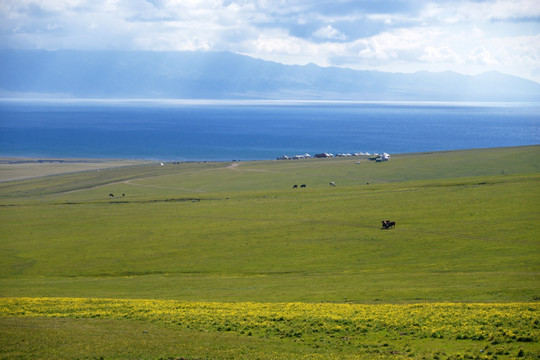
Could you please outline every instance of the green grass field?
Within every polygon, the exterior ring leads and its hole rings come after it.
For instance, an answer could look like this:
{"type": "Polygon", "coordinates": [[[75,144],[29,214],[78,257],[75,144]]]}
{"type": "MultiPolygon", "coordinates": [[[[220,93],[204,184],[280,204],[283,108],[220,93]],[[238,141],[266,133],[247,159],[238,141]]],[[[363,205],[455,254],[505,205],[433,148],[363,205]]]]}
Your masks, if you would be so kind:
{"type": "MultiPolygon", "coordinates": [[[[534,341],[518,341],[518,337],[496,345],[492,339],[425,338],[411,335],[407,340],[399,339],[400,333],[368,332],[351,346],[330,340],[322,353],[306,342],[275,336],[247,336],[240,331],[223,331],[211,326],[195,330],[173,327],[165,321],[127,320],[112,316],[107,320],[56,317],[0,316],[7,358],[63,357],[68,358],[256,358],[370,358],[374,357],[443,358],[474,356],[537,358],[540,354],[538,316],[540,257],[540,146],[522,147],[397,155],[384,164],[350,158],[281,161],[174,163],[150,163],[82,172],[69,172],[48,177],[0,183],[0,296],[34,298],[160,299],[184,302],[241,303],[326,303],[407,305],[439,302],[462,303],[524,303],[535,309],[530,329],[515,328],[528,331],[534,341]],[[162,334],[134,355],[122,351],[124,342],[115,337],[105,340],[110,332],[124,333],[147,326],[162,334]],[[63,343],[69,333],[87,334],[107,351],[99,353],[92,346],[83,352],[76,339],[60,357],[49,343],[63,343]],[[381,230],[382,219],[397,221],[396,229],[381,230]],[[47,341],[41,341],[50,327],[59,327],[47,341]],[[23,345],[20,329],[32,329],[23,345]],[[374,352],[385,344],[395,350],[374,352]],[[307,184],[306,188],[293,189],[293,185],[307,184]]],[[[25,169],[25,174],[40,175],[38,170],[25,169]]]]}

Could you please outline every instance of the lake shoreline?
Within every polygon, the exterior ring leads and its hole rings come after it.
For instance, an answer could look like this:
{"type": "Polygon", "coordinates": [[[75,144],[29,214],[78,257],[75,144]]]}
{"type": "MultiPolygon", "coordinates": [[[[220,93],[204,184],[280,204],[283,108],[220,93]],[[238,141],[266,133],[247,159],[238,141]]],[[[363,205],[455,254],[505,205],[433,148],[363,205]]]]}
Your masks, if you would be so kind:
{"type": "MultiPolygon", "coordinates": [[[[108,159],[76,158],[42,158],[38,157],[34,158],[26,157],[0,157],[0,183],[29,180],[47,176],[53,176],[71,173],[89,171],[97,171],[123,167],[127,166],[156,165],[199,163],[229,163],[252,162],[267,162],[280,161],[284,162],[307,161],[327,161],[333,159],[349,159],[352,161],[368,161],[366,156],[356,156],[344,157],[297,159],[281,160],[211,160],[189,161],[144,160],[132,159],[116,159],[112,158],[108,159]]],[[[391,154],[392,157],[396,158],[408,156],[422,156],[436,154],[441,154],[476,151],[494,151],[508,149],[520,149],[532,147],[540,147],[540,143],[533,145],[527,145],[500,147],[447,150],[404,153],[391,154]]]]}
{"type": "MultiPolygon", "coordinates": [[[[101,158],[83,157],[49,157],[45,156],[41,157],[17,156],[4,156],[0,155],[0,164],[21,164],[44,163],[104,163],[130,161],[139,163],[170,162],[190,163],[197,162],[242,162],[265,161],[276,161],[279,155],[272,159],[258,159],[242,160],[238,159],[224,160],[211,159],[203,160],[171,160],[163,159],[127,158],[105,157],[101,158]]],[[[540,144],[534,144],[510,146],[502,146],[477,148],[457,149],[425,151],[412,152],[394,153],[390,154],[394,156],[427,155],[436,153],[438,154],[456,152],[486,150],[521,148],[540,146],[540,144]]],[[[350,159],[360,158],[367,155],[353,155],[345,157],[350,159]]],[[[297,160],[306,160],[304,159],[288,159],[292,161],[297,160]]],[[[332,158],[338,158],[341,156],[333,156],[332,158]]],[[[312,156],[311,159],[317,159],[312,156]]],[[[278,161],[287,161],[280,159],[278,161]]]]}

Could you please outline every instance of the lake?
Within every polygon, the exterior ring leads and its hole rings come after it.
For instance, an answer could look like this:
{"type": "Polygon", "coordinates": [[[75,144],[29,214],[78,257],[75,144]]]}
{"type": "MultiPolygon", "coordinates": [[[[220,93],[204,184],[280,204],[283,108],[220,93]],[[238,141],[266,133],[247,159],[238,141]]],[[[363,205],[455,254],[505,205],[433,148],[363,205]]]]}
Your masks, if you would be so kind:
{"type": "Polygon", "coordinates": [[[119,158],[188,161],[209,160],[221,161],[274,159],[282,155],[292,156],[297,154],[374,152],[403,153],[540,144],[540,103],[466,103],[422,102],[347,102],[275,101],[202,101],[128,100],[121,101],[79,100],[32,101],[28,100],[0,100],[0,156],[51,158],[119,158]]]}

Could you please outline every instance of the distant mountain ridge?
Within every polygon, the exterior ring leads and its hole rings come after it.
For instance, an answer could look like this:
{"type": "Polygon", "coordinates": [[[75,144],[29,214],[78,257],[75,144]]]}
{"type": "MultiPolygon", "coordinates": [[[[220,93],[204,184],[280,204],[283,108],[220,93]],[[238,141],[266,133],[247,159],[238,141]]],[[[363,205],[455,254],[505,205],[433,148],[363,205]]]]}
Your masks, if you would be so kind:
{"type": "Polygon", "coordinates": [[[521,78],[494,72],[471,76],[450,72],[437,73],[419,72],[410,74],[373,71],[362,71],[332,67],[285,65],[227,52],[156,52],[134,51],[86,51],[0,50],[0,96],[6,97],[23,96],[46,96],[88,98],[166,98],[189,99],[256,99],[395,100],[418,101],[538,101],[540,97],[540,84],[521,78]]]}

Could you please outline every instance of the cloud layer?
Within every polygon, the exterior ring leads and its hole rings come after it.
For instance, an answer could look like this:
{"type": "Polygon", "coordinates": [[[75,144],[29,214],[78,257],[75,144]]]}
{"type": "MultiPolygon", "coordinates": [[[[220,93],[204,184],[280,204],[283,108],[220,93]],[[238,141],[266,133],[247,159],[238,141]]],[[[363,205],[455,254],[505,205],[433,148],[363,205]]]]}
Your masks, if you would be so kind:
{"type": "Polygon", "coordinates": [[[540,4],[537,0],[445,1],[391,0],[387,1],[369,0],[257,0],[253,1],[237,0],[3,0],[0,4],[0,48],[158,50],[229,51],[288,64],[314,63],[323,66],[340,66],[358,69],[373,69],[398,72],[407,72],[423,70],[474,73],[493,70],[520,76],[540,82],[540,4]]]}

